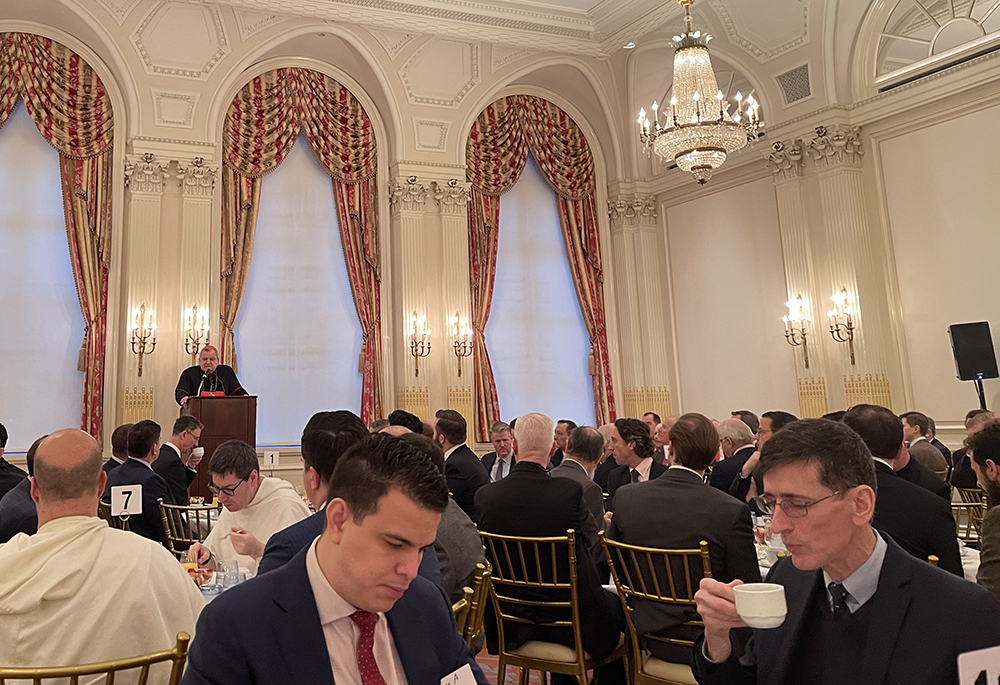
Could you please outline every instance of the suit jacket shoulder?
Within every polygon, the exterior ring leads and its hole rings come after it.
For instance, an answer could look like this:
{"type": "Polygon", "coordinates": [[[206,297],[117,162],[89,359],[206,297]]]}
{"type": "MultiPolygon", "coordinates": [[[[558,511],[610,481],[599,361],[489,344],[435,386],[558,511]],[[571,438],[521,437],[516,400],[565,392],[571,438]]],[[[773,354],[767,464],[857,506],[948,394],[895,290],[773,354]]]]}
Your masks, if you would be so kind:
{"type": "Polygon", "coordinates": [[[17,532],[32,535],[37,531],[37,515],[36,506],[30,495],[30,483],[29,479],[25,479],[0,499],[0,543],[8,542],[17,532]]]}

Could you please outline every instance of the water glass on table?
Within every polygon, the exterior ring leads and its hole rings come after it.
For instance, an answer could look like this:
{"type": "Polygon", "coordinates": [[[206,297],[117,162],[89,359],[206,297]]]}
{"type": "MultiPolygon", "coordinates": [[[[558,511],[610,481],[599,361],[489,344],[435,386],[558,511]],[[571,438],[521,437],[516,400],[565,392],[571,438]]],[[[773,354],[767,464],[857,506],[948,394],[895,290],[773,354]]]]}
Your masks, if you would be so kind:
{"type": "Polygon", "coordinates": [[[233,587],[239,583],[239,571],[238,562],[235,560],[223,561],[221,560],[217,562],[217,575],[219,584],[223,588],[233,587]]]}

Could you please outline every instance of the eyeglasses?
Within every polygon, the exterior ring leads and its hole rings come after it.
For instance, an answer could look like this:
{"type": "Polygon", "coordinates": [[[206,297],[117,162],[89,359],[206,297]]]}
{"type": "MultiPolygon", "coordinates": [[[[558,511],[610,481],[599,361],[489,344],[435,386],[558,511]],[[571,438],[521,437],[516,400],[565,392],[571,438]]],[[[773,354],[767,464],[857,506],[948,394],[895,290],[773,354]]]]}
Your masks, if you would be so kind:
{"type": "Polygon", "coordinates": [[[242,483],[246,482],[249,477],[253,472],[251,471],[236,484],[232,486],[222,487],[218,487],[213,483],[209,483],[207,487],[213,495],[224,494],[230,497],[234,496],[236,490],[242,483]]]}
{"type": "Polygon", "coordinates": [[[847,491],[837,491],[825,497],[809,502],[801,502],[793,500],[783,500],[779,502],[775,497],[767,495],[756,496],[753,499],[762,512],[767,515],[774,515],[777,506],[790,518],[801,518],[807,515],[809,508],[821,502],[841,494],[847,491]]]}

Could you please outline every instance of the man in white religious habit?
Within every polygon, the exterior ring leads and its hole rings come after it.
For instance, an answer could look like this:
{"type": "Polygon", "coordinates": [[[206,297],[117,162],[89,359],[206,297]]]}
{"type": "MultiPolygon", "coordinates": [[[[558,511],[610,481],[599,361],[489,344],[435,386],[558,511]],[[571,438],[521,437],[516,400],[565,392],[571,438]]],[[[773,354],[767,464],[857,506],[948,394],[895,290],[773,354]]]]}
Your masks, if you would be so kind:
{"type": "Polygon", "coordinates": [[[214,451],[209,464],[211,480],[209,490],[216,494],[223,507],[216,524],[204,543],[194,543],[188,553],[188,560],[197,561],[201,567],[216,568],[216,562],[236,560],[241,568],[251,576],[255,575],[267,542],[272,535],[308,517],[311,513],[291,484],[281,479],[261,476],[257,456],[253,447],[241,441],[231,440],[222,444],[214,451]]]}
{"type": "MultiPolygon", "coordinates": [[[[56,667],[123,659],[173,648],[180,631],[194,636],[196,621],[206,602],[182,566],[162,545],[133,533],[110,528],[97,514],[98,501],[106,482],[100,446],[91,436],[75,428],[56,431],[41,442],[35,454],[31,495],[37,507],[38,530],[35,535],[18,534],[0,548],[0,667],[56,667]]],[[[170,664],[161,664],[151,670],[149,683],[155,685],[169,682],[170,664]]],[[[137,683],[137,670],[119,673],[115,683],[137,683]]]]}

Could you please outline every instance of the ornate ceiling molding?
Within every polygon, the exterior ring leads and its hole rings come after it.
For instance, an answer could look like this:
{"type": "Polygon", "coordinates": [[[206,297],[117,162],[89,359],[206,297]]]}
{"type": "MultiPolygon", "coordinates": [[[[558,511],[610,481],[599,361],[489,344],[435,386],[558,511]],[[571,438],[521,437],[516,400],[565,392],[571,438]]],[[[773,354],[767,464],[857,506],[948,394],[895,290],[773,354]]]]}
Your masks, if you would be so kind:
{"type": "Polygon", "coordinates": [[[202,158],[196,158],[188,165],[178,165],[178,178],[184,197],[202,197],[209,198],[213,196],[217,170],[217,166],[207,166],[202,158]]]}
{"type": "Polygon", "coordinates": [[[143,193],[160,195],[163,191],[163,182],[169,175],[167,165],[157,162],[154,155],[149,152],[140,157],[129,155],[125,161],[125,186],[133,194],[143,193]]]}
{"type": "Polygon", "coordinates": [[[431,183],[435,200],[439,207],[442,214],[463,214],[467,212],[467,206],[470,199],[470,184],[456,179],[452,179],[443,184],[436,181],[431,183]]]}
{"type": "Polygon", "coordinates": [[[417,176],[410,176],[406,178],[394,178],[389,183],[389,196],[390,210],[394,215],[401,211],[409,211],[422,212],[428,195],[426,186],[418,181],[417,176]]]}
{"type": "Polygon", "coordinates": [[[655,226],[657,217],[657,205],[655,195],[622,195],[608,199],[608,212],[612,229],[624,226],[655,226]]]}
{"type": "Polygon", "coordinates": [[[831,128],[819,125],[816,129],[816,136],[808,142],[808,151],[815,161],[818,169],[841,165],[860,166],[863,153],[859,126],[850,127],[837,124],[831,128]]]}
{"type": "Polygon", "coordinates": [[[797,139],[786,142],[779,141],[772,144],[772,152],[765,155],[765,164],[774,176],[775,181],[786,180],[802,177],[804,169],[805,157],[802,141],[797,139]]]}

